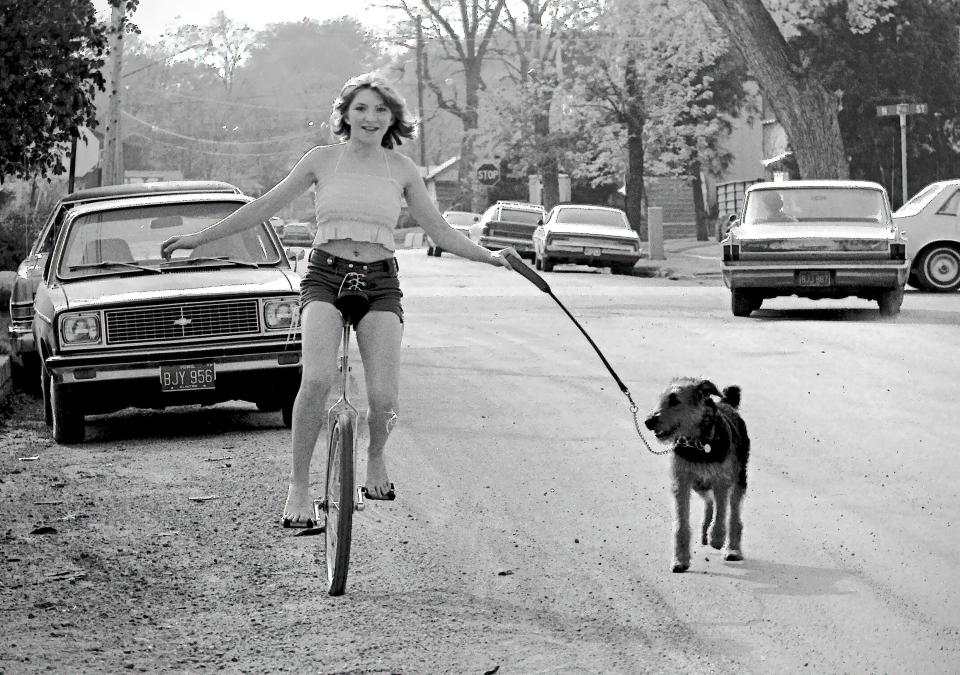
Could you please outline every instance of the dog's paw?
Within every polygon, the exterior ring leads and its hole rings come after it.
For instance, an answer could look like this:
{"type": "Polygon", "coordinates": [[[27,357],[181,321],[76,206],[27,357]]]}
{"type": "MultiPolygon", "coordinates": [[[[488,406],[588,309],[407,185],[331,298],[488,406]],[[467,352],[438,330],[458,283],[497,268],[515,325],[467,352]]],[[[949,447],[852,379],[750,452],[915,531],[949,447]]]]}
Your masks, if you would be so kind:
{"type": "Polygon", "coordinates": [[[709,542],[709,546],[717,550],[722,550],[724,545],[724,537],[712,537],[709,542]]]}
{"type": "Polygon", "coordinates": [[[743,561],[743,556],[741,551],[734,549],[729,549],[724,554],[724,561],[743,561]]]}
{"type": "Polygon", "coordinates": [[[689,569],[689,563],[683,563],[678,561],[674,561],[672,568],[672,573],[683,573],[689,569]]]}

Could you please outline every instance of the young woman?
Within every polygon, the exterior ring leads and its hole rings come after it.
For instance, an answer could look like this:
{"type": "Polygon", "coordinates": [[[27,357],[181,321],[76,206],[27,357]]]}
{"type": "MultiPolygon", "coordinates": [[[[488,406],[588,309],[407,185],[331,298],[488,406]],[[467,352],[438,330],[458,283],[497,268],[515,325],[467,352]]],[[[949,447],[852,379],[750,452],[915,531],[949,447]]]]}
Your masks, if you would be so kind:
{"type": "Polygon", "coordinates": [[[346,274],[360,272],[371,307],[357,325],[358,344],[364,367],[368,398],[369,441],[366,483],[369,498],[384,498],[391,488],[383,453],[386,441],[398,418],[399,363],[403,320],[393,232],[400,214],[401,197],[405,197],[411,216],[441,249],[469,259],[510,268],[505,255],[518,255],[511,248],[495,253],[477,245],[445,222],[429,195],[415,163],[392,148],[414,135],[415,125],[401,96],[383,80],[370,72],[347,81],[333,105],[332,128],[343,143],[310,149],[275,187],[221,221],[193,235],[172,238],[163,243],[161,254],[167,258],[175,249],[187,249],[261,223],[314,185],[317,232],[309,258],[308,270],[301,283],[302,380],[293,411],[292,440],[293,462],[283,520],[284,526],[305,527],[313,526],[309,479],[311,456],[323,422],[327,395],[336,380],[336,358],[341,338],[341,317],[333,304],[346,274]]]}

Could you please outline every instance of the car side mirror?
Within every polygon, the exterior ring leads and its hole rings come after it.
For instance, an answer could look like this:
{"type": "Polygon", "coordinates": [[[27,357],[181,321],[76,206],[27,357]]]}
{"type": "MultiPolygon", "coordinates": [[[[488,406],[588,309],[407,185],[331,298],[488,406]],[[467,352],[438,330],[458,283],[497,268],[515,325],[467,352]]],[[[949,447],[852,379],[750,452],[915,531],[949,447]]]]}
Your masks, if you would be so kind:
{"type": "Polygon", "coordinates": [[[539,218],[537,222],[538,226],[542,226],[544,223],[543,219],[541,218],[540,220],[539,218]]]}
{"type": "Polygon", "coordinates": [[[296,249],[292,248],[288,248],[286,251],[287,260],[296,261],[302,260],[305,256],[305,252],[303,248],[296,249]]]}
{"type": "Polygon", "coordinates": [[[480,219],[479,216],[474,216],[473,218],[473,222],[475,223],[479,222],[480,219]]]}

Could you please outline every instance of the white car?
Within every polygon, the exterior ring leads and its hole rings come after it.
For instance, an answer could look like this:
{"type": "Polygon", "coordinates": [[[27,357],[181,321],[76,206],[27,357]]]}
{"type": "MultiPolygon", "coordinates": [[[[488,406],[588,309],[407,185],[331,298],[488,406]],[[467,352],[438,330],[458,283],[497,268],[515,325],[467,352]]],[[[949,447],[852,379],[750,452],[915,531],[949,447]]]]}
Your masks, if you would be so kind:
{"type": "Polygon", "coordinates": [[[610,268],[613,273],[628,273],[640,259],[641,251],[639,235],[631,228],[625,213],[621,209],[601,206],[570,204],[562,204],[552,208],[543,223],[533,232],[533,243],[536,269],[548,272],[553,270],[555,264],[568,263],[610,268]]]}
{"type": "Polygon", "coordinates": [[[734,316],[748,316],[760,307],[764,299],[791,295],[811,299],[857,297],[877,301],[881,316],[895,316],[900,312],[907,274],[906,242],[892,219],[887,192],[875,182],[846,180],[798,180],[794,181],[755,183],[747,189],[741,211],[722,242],[723,254],[722,270],[724,283],[731,290],[731,309],[734,316]]]}
{"type": "Polygon", "coordinates": [[[894,223],[903,230],[907,240],[907,257],[910,262],[908,283],[918,289],[937,292],[948,292],[960,289],[960,178],[930,184],[918,193],[893,214],[894,223]]]}
{"type": "MultiPolygon", "coordinates": [[[[479,221],[480,217],[480,213],[453,210],[443,211],[442,216],[452,227],[466,236],[470,237],[470,227],[479,221]]],[[[436,246],[429,236],[427,236],[427,255],[430,256],[440,257],[443,251],[440,247],[436,246]]]]}

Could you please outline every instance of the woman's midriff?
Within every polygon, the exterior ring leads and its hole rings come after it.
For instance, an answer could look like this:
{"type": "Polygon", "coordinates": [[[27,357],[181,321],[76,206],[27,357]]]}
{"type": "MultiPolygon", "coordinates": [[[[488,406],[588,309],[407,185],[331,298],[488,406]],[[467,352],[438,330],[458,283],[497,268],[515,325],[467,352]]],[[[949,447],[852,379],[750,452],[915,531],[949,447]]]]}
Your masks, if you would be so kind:
{"type": "Polygon", "coordinates": [[[394,253],[381,244],[372,242],[358,241],[346,239],[338,239],[324,242],[317,250],[321,250],[334,256],[355,261],[369,263],[387,259],[393,257],[394,253]]]}

